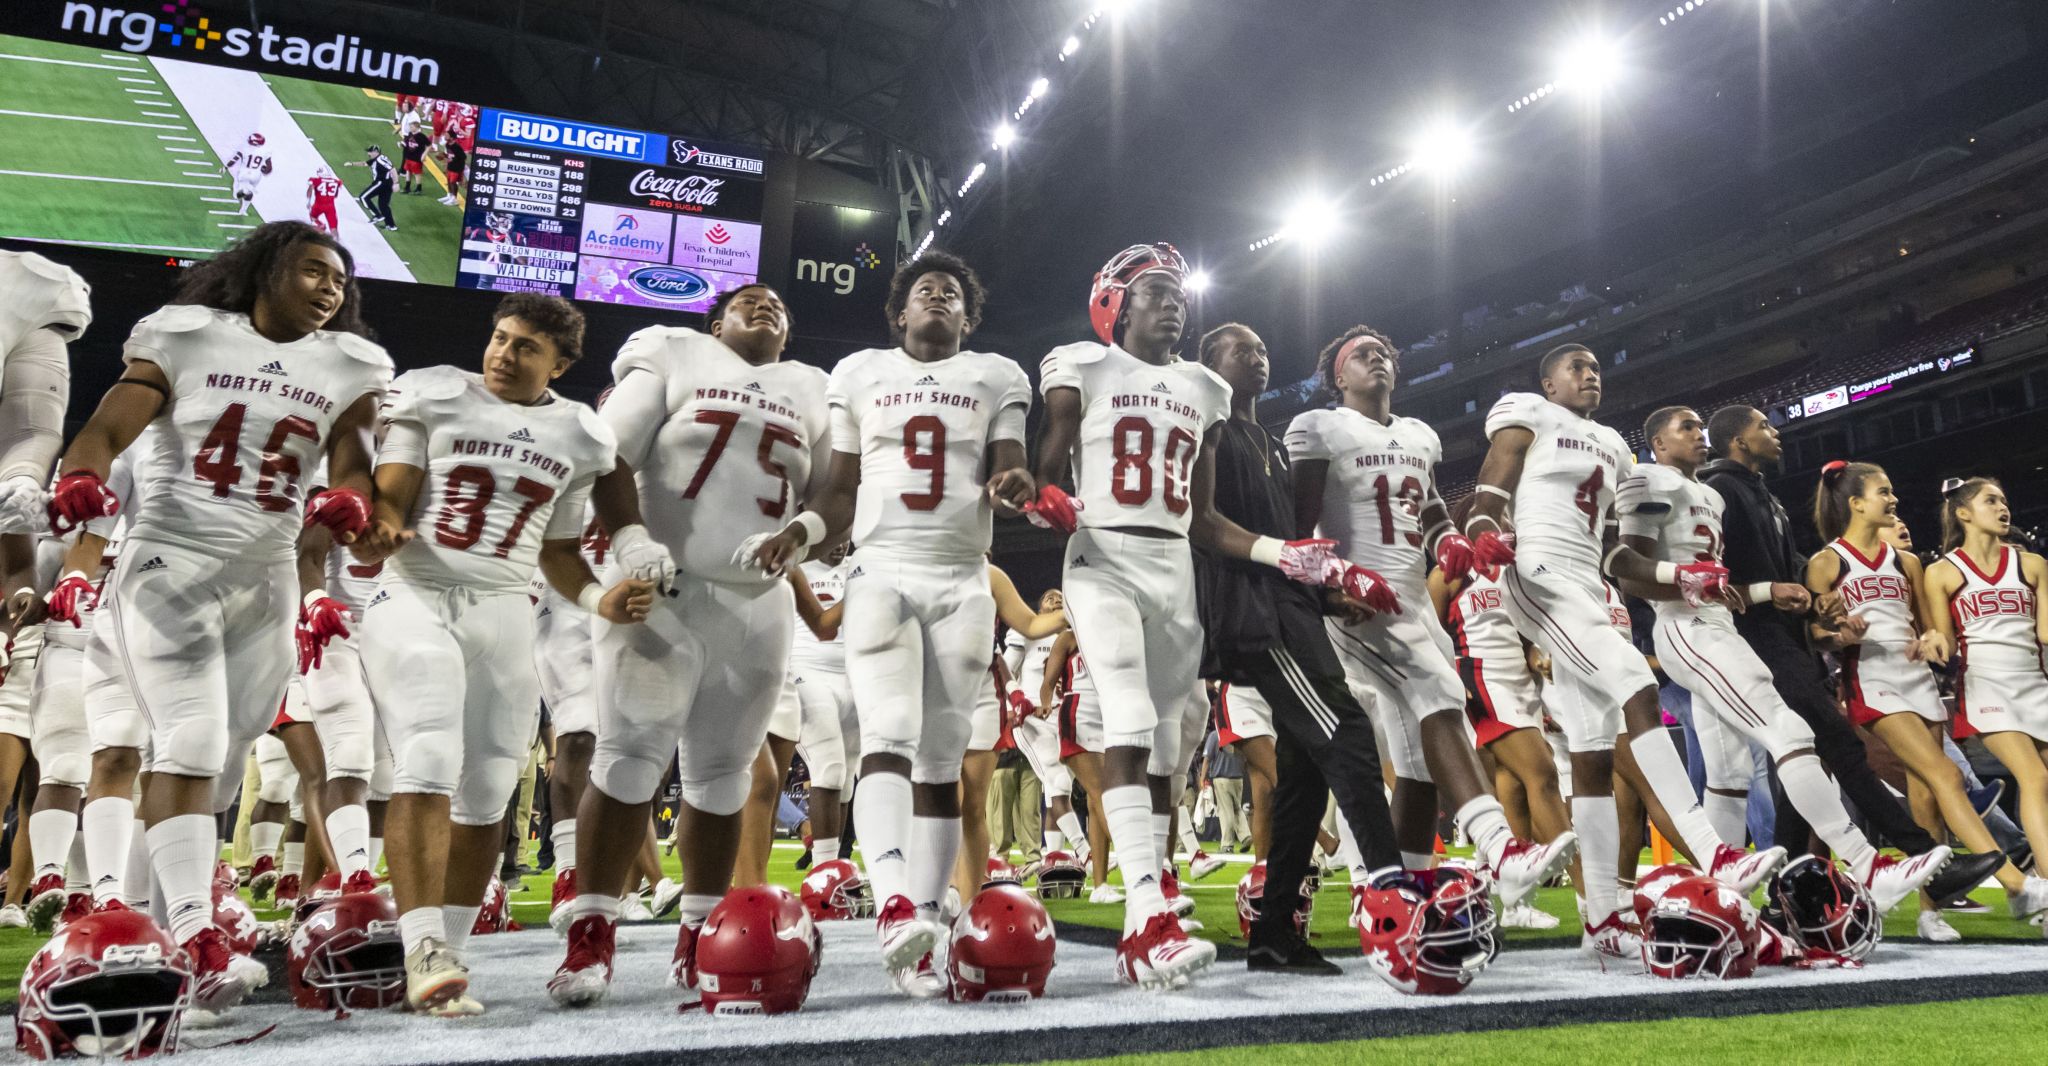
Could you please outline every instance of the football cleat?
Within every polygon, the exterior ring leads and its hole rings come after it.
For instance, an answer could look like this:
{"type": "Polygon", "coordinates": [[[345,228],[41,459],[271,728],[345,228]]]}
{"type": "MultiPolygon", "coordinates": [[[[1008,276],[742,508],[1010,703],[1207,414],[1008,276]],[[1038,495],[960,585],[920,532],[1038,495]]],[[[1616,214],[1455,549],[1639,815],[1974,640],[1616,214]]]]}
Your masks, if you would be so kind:
{"type": "Polygon", "coordinates": [[[67,894],[63,909],[55,925],[55,930],[60,932],[72,923],[94,912],[93,900],[89,892],[71,892],[67,894]]]}
{"type": "Polygon", "coordinates": [[[232,952],[226,935],[218,928],[210,925],[180,945],[192,968],[194,979],[192,1005],[198,1009],[218,1014],[240,1003],[250,991],[268,984],[268,968],[245,955],[232,952]]]}
{"type": "Polygon", "coordinates": [[[1115,886],[1106,882],[1097,885],[1092,889],[1089,898],[1090,903],[1105,904],[1111,904],[1123,902],[1125,895],[1115,886]]]}
{"type": "Polygon", "coordinates": [[[2007,893],[2008,902],[2013,918],[2025,919],[2048,908],[2048,878],[2030,875],[2025,878],[2020,891],[2007,893]]]}
{"type": "Polygon", "coordinates": [[[300,899],[301,879],[299,873],[284,873],[277,879],[275,891],[275,907],[282,909],[295,909],[300,899]]]}
{"type": "Polygon", "coordinates": [[[26,928],[30,925],[26,912],[20,905],[8,904],[0,907],[0,928],[26,928]]]}
{"type": "Polygon", "coordinates": [[[884,968],[893,973],[913,968],[921,957],[928,956],[940,938],[940,930],[935,924],[918,919],[915,907],[907,897],[895,895],[885,903],[877,919],[877,932],[884,968]]]}
{"type": "Polygon", "coordinates": [[[258,901],[266,900],[279,880],[275,859],[273,855],[259,855],[251,866],[248,882],[252,898],[258,901]]]}
{"type": "Polygon", "coordinates": [[[1953,850],[1945,845],[1938,845],[1929,852],[1903,859],[1897,859],[1881,855],[1876,857],[1864,881],[1878,913],[1882,915],[1916,892],[1950,860],[1953,850]]]}
{"type": "Polygon", "coordinates": [[[1200,880],[1221,869],[1224,864],[1223,860],[1213,857],[1198,849],[1193,854],[1190,859],[1189,868],[1190,880],[1200,880]]]}
{"type": "Polygon", "coordinates": [[[1961,942],[1962,935],[1946,921],[1939,911],[1922,911],[1918,913],[1916,932],[1919,939],[1926,942],[1943,944],[1961,942]]]}
{"type": "Polygon", "coordinates": [[[38,876],[32,884],[26,911],[30,925],[37,933],[47,935],[52,932],[60,912],[64,909],[66,902],[65,880],[62,872],[47,872],[38,876]]]}
{"type": "Polygon", "coordinates": [[[433,1017],[446,1018],[473,1017],[485,1013],[485,1007],[465,991],[427,1009],[426,1013],[433,1017]]]}
{"type": "MultiPolygon", "coordinates": [[[[1511,907],[1504,908],[1499,918],[1499,927],[1539,930],[1556,929],[1560,924],[1560,918],[1539,909],[1526,900],[1511,907]]],[[[1353,927],[1356,921],[1354,916],[1353,927]]]]}
{"type": "Polygon", "coordinates": [[[1189,938],[1173,914],[1163,911],[1151,916],[1137,932],[1124,935],[1117,946],[1116,967],[1119,979],[1150,989],[1187,987],[1194,975],[1214,963],[1218,951],[1213,943],[1189,938]]]}
{"type": "Polygon", "coordinates": [[[919,958],[914,965],[891,971],[892,986],[899,992],[911,998],[921,1000],[938,998],[946,993],[945,982],[933,965],[931,953],[927,953],[919,958]]]}
{"type": "Polygon", "coordinates": [[[567,956],[548,983],[549,997],[560,1007],[586,1007],[602,1001],[607,994],[613,970],[612,961],[615,948],[615,922],[602,916],[589,914],[569,926],[567,956]]]}
{"type": "Polygon", "coordinates": [[[639,922],[653,920],[653,913],[641,896],[636,893],[629,893],[622,897],[619,920],[623,922],[639,922]]]}
{"type": "Polygon", "coordinates": [[[654,918],[658,919],[667,917],[678,909],[683,892],[683,884],[665,876],[657,882],[652,891],[649,907],[654,918]]]}
{"type": "Polygon", "coordinates": [[[1581,947],[1582,952],[1602,960],[1603,968],[1606,960],[1640,960],[1642,956],[1642,939],[1640,934],[1625,924],[1619,913],[1613,913],[1597,924],[1584,925],[1581,947]]]}
{"type": "Polygon", "coordinates": [[[548,920],[550,926],[558,936],[566,936],[571,919],[570,906],[576,896],[574,867],[558,871],[553,882],[551,896],[551,909],[548,920]]]}
{"type": "Polygon", "coordinates": [[[1517,840],[1510,841],[1497,865],[1490,873],[1503,907],[1511,906],[1524,900],[1539,886],[1553,877],[1567,865],[1576,850],[1577,839],[1574,833],[1564,832],[1549,844],[1538,844],[1517,840]]]}
{"type": "Polygon", "coordinates": [[[685,923],[680,926],[669,974],[671,983],[684,990],[693,990],[698,986],[699,978],[696,963],[696,949],[702,926],[695,926],[685,923]]]}
{"type": "Polygon", "coordinates": [[[1171,866],[1162,870],[1160,888],[1170,912],[1177,918],[1185,919],[1192,915],[1196,907],[1194,899],[1181,894],[1178,879],[1171,866]]]}
{"type": "Polygon", "coordinates": [[[1784,847],[1773,847],[1752,852],[1723,843],[1718,848],[1708,871],[1713,877],[1740,894],[1748,895],[1786,863],[1788,855],[1784,847]]]}

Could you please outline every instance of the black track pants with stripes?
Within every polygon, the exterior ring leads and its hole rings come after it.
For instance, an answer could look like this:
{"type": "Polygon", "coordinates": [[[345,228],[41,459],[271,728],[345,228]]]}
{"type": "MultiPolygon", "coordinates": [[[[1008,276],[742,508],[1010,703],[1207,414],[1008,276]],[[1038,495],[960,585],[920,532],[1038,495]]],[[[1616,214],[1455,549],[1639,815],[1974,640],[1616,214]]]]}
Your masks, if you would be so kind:
{"type": "MultiPolygon", "coordinates": [[[[1245,678],[1270,705],[1275,733],[1278,778],[1272,799],[1271,834],[1263,899],[1293,901],[1307,872],[1329,793],[1334,793],[1337,805],[1352,828],[1368,870],[1400,865],[1370,719],[1350,692],[1342,672],[1319,669],[1281,649],[1229,655],[1234,676],[1245,678]]],[[[1289,922],[1292,906],[1262,907],[1261,921],[1289,922]]],[[[1315,658],[1333,662],[1327,654],[1315,658]]]]}

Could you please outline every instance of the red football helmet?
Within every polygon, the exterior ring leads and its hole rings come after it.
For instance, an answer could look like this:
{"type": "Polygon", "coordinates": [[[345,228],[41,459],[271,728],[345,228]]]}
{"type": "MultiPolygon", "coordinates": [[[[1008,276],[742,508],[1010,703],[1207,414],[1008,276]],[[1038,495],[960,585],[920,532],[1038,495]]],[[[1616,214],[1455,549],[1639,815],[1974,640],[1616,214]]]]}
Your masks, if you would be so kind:
{"type": "Polygon", "coordinates": [[[984,885],[996,882],[1020,882],[1016,868],[1005,860],[999,857],[991,856],[988,860],[984,885]]]}
{"type": "Polygon", "coordinates": [[[960,1002],[1020,1003],[1043,995],[1045,979],[1055,964],[1055,926],[1039,900],[1014,882],[999,882],[980,889],[953,924],[949,954],[950,998],[960,1002]]]}
{"type": "Polygon", "coordinates": [[[328,871],[299,900],[294,910],[294,923],[304,922],[321,905],[338,898],[342,895],[342,883],[340,874],[336,871],[328,871]]]}
{"type": "MultiPolygon", "coordinates": [[[[1253,865],[1237,886],[1236,899],[1241,936],[1248,938],[1251,927],[1258,919],[1263,900],[1267,869],[1265,861],[1253,865]]],[[[1293,917],[1296,931],[1305,937],[1313,912],[1315,895],[1321,881],[1311,873],[1303,879],[1293,917]]]]}
{"type": "Polygon", "coordinates": [[[1407,994],[1452,995],[1466,988],[1490,963],[1500,949],[1484,877],[1466,868],[1446,865],[1435,871],[1435,890],[1425,895],[1413,876],[1404,872],[1385,875],[1371,883],[1358,899],[1360,943],[1367,960],[1376,973],[1391,986],[1407,994]]]}
{"type": "Polygon", "coordinates": [[[1757,913],[1747,899],[1711,876],[1695,874],[1668,885],[1641,921],[1644,963],[1651,974],[1668,979],[1696,977],[1737,978],[1753,974],[1758,961],[1759,934],[1757,913]]]}
{"type": "Polygon", "coordinates": [[[1789,863],[1772,880],[1767,893],[1780,930],[1799,943],[1809,958],[1832,958],[1860,964],[1874,949],[1882,938],[1882,921],[1867,890],[1829,860],[1809,855],[1789,863]]]}
{"type": "Polygon", "coordinates": [[[509,895],[503,882],[494,875],[489,882],[478,914],[471,931],[471,935],[482,935],[506,931],[509,926],[509,895]]]}
{"type": "Polygon", "coordinates": [[[405,986],[404,950],[398,934],[397,912],[392,901],[375,893],[353,893],[324,902],[294,929],[287,950],[287,980],[295,1005],[309,1009],[378,1009],[397,1004],[404,998],[405,986]]]}
{"type": "Polygon", "coordinates": [[[697,938],[695,950],[698,986],[706,1012],[714,1014],[774,1014],[798,1010],[804,1003],[821,957],[822,939],[799,899],[778,885],[734,889],[712,910],[697,938]]]}
{"type": "Polygon", "coordinates": [[[868,883],[857,866],[845,859],[835,859],[813,867],[800,886],[802,903],[813,921],[843,920],[874,917],[875,905],[868,883]]]}
{"type": "Polygon", "coordinates": [[[1156,271],[1165,272],[1184,283],[1189,271],[1188,263],[1171,244],[1162,243],[1133,245],[1116,254],[1094,275],[1089,304],[1091,324],[1102,344],[1109,345],[1117,344],[1116,330],[1122,315],[1129,287],[1142,275],[1156,271]]]}
{"type": "Polygon", "coordinates": [[[247,144],[252,147],[263,147],[266,143],[266,138],[261,132],[252,132],[247,139],[247,144]]]}
{"type": "Polygon", "coordinates": [[[224,893],[234,894],[240,886],[239,876],[229,862],[223,860],[217,862],[213,880],[213,892],[216,897],[224,893]]]}
{"type": "Polygon", "coordinates": [[[232,951],[237,954],[252,955],[263,941],[263,929],[249,905],[236,894],[216,892],[214,896],[213,923],[225,936],[232,951]]]}
{"type": "Polygon", "coordinates": [[[169,936],[144,914],[123,909],[96,913],[75,921],[48,940],[29,962],[21,980],[16,1018],[17,1048],[33,1058],[46,1059],[67,1055],[114,1056],[133,1060],[175,1050],[179,1028],[191,1001],[192,975],[188,961],[169,936]]]}
{"type": "Polygon", "coordinates": [[[1038,896],[1042,899],[1073,899],[1086,894],[1088,877],[1085,868],[1072,853],[1062,850],[1046,851],[1037,879],[1038,896]]]}
{"type": "Polygon", "coordinates": [[[1655,868],[1637,881],[1632,900],[1632,908],[1638,925],[1646,925],[1649,913],[1672,886],[1685,879],[1702,875],[1704,871],[1684,863],[1672,863],[1655,868]]]}

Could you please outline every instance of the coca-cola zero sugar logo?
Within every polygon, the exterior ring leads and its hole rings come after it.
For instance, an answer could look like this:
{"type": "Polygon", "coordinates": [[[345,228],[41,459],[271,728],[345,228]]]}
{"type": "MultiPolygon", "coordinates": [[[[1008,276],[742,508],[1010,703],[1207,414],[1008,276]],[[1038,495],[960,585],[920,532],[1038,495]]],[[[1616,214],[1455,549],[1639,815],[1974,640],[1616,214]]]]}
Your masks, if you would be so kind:
{"type": "Polygon", "coordinates": [[[629,184],[628,191],[635,197],[668,202],[663,206],[672,206],[680,209],[698,211],[718,206],[720,188],[725,184],[725,179],[697,175],[677,176],[665,175],[653,168],[646,168],[639,171],[629,184]]]}

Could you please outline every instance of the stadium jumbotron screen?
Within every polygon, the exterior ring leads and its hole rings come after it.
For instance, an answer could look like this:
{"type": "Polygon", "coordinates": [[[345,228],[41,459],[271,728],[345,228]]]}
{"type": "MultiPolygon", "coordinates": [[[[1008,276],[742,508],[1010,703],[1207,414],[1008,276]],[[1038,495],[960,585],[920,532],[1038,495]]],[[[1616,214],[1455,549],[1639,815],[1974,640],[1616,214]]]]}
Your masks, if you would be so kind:
{"type": "Polygon", "coordinates": [[[305,220],[338,231],[363,276],[494,291],[534,291],[601,302],[694,311],[759,274],[765,161],[757,151],[505,111],[477,105],[3,35],[0,49],[11,58],[6,123],[16,145],[36,144],[35,162],[0,167],[0,237],[181,257],[207,257],[265,221],[305,220]]]}

